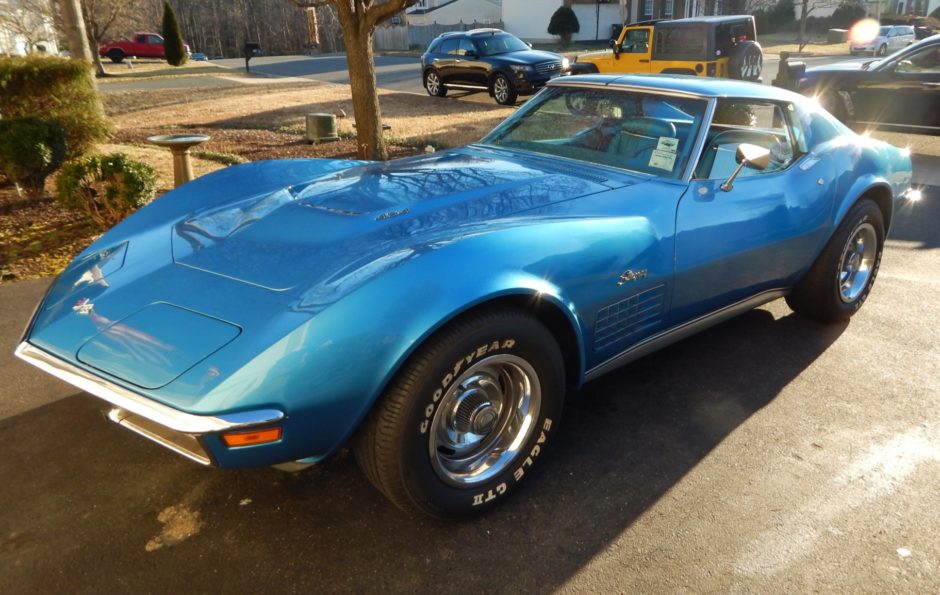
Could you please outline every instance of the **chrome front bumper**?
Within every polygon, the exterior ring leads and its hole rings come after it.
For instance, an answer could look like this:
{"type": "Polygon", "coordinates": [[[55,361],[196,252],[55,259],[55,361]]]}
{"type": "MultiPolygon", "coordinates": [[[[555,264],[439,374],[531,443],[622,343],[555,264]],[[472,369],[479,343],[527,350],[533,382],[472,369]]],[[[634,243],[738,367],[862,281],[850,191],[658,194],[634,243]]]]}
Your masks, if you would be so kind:
{"type": "Polygon", "coordinates": [[[24,361],[64,381],[113,405],[108,414],[109,419],[182,455],[202,464],[209,465],[214,462],[202,439],[203,435],[221,433],[277,422],[284,418],[284,413],[273,409],[242,412],[215,416],[197,415],[183,412],[143,396],[86,371],[46,352],[24,341],[19,344],[14,354],[24,361]]]}

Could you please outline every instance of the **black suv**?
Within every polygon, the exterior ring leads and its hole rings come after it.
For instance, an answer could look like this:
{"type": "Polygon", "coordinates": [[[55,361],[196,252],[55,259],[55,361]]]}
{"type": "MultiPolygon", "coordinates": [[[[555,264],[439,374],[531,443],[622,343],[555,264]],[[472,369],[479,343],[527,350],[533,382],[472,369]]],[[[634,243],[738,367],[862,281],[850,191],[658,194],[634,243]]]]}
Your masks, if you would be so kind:
{"type": "Polygon", "coordinates": [[[514,104],[518,96],[533,94],[552,78],[560,75],[568,68],[567,59],[558,54],[530,49],[530,45],[499,29],[475,29],[470,31],[445,33],[433,40],[421,58],[424,87],[431,96],[444,97],[449,89],[486,90],[499,104],[508,105],[514,104]]]}

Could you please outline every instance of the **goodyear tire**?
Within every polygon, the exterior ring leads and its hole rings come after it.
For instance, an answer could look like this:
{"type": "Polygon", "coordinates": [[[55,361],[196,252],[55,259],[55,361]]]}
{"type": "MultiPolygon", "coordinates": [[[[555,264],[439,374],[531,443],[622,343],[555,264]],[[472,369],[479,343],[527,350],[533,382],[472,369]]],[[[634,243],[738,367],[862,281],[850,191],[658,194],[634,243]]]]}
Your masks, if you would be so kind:
{"type": "Polygon", "coordinates": [[[438,331],[410,357],[361,427],[352,446],[357,460],[367,478],[398,507],[409,513],[418,512],[441,518],[467,517],[484,511],[506,500],[543,459],[557,429],[564,397],[565,378],[561,352],[549,331],[538,320],[519,310],[492,310],[469,314],[438,331]]]}
{"type": "Polygon", "coordinates": [[[120,63],[124,60],[125,56],[123,51],[115,48],[108,51],[107,55],[110,60],[114,63],[120,63]]]}
{"type": "Polygon", "coordinates": [[[737,44],[733,50],[729,62],[729,72],[731,78],[748,81],[759,81],[762,71],[762,62],[763,58],[761,46],[757,42],[751,41],[744,41],[737,44]]]}
{"type": "Polygon", "coordinates": [[[434,70],[428,70],[424,75],[424,86],[429,95],[436,97],[444,97],[447,93],[447,89],[443,84],[438,73],[434,70]]]}
{"type": "Polygon", "coordinates": [[[871,200],[863,199],[854,205],[806,276],[801,280],[786,299],[788,304],[795,312],[823,322],[834,322],[846,320],[856,313],[866,300],[872,288],[879,269],[883,251],[885,234],[883,215],[877,205],[871,200]]]}

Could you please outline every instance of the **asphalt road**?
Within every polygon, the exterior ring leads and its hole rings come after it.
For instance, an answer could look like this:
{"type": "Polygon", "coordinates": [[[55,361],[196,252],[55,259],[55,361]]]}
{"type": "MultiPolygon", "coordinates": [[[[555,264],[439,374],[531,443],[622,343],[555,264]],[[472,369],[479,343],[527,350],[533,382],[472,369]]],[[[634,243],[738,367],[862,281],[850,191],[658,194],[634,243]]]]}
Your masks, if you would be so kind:
{"type": "MultiPolygon", "coordinates": [[[[349,79],[345,55],[327,55],[313,57],[299,56],[254,57],[250,63],[251,74],[281,78],[315,80],[334,83],[348,83],[349,79]]],[[[377,56],[375,61],[378,86],[387,89],[424,94],[419,60],[411,57],[377,56]]],[[[212,76],[191,76],[187,77],[160,77],[126,81],[104,82],[98,87],[104,92],[151,90],[170,88],[191,88],[233,86],[240,84],[238,79],[212,76]]],[[[767,85],[776,77],[779,61],[776,57],[767,56],[764,64],[763,79],[767,85]]],[[[486,92],[478,92],[452,91],[449,95],[475,101],[493,102],[486,92]]],[[[237,73],[244,72],[244,59],[226,59],[211,62],[237,73]]],[[[825,56],[804,59],[808,66],[815,66],[853,59],[847,56],[839,57],[825,56]]]]}
{"type": "MultiPolygon", "coordinates": [[[[924,200],[899,212],[872,297],[851,323],[824,326],[800,319],[779,300],[616,371],[570,395],[557,439],[541,470],[514,499],[482,519],[452,524],[405,517],[371,488],[346,454],[296,475],[269,469],[226,471],[202,468],[102,419],[97,400],[48,378],[9,355],[45,281],[0,285],[0,479],[0,583],[4,592],[525,592],[559,590],[570,592],[937,592],[940,563],[940,489],[940,338],[939,334],[940,186],[927,187],[924,200]]],[[[940,184],[937,160],[917,163],[919,181],[940,184]]]]}

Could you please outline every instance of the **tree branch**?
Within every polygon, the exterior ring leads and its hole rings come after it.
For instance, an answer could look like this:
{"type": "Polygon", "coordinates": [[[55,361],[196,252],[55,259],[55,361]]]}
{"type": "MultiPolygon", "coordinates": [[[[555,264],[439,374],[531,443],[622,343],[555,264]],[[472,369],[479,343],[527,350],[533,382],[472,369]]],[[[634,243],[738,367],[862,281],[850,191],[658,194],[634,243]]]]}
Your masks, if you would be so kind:
{"type": "Polygon", "coordinates": [[[374,5],[369,8],[366,13],[366,21],[368,26],[373,27],[401,11],[413,5],[417,4],[418,0],[390,0],[382,4],[374,5]]]}

